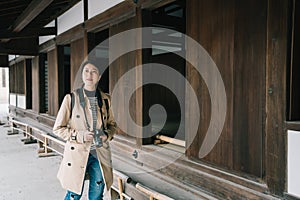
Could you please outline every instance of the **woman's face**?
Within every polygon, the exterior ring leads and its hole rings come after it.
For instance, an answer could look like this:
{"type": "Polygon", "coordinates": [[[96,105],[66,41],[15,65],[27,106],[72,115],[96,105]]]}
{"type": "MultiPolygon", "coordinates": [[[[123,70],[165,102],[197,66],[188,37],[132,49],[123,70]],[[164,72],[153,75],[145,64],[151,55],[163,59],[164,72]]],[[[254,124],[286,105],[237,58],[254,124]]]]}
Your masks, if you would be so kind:
{"type": "Polygon", "coordinates": [[[82,79],[85,85],[84,87],[87,89],[94,90],[97,84],[101,77],[97,68],[97,67],[92,64],[89,63],[84,66],[82,74],[82,79]]]}

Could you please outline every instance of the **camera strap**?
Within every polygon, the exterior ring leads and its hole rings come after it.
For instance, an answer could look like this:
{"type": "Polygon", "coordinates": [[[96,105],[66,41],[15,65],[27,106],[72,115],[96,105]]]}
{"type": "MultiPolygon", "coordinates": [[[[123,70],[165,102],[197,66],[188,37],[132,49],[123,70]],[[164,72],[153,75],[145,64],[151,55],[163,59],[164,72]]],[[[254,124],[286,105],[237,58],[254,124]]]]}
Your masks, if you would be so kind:
{"type": "Polygon", "coordinates": [[[87,128],[90,132],[91,131],[90,128],[90,126],[88,122],[86,113],[85,108],[85,103],[86,105],[84,98],[83,92],[83,88],[81,88],[77,90],[77,92],[79,96],[80,104],[84,112],[85,119],[87,128]]]}
{"type": "MultiPolygon", "coordinates": [[[[85,102],[83,92],[83,88],[81,88],[77,90],[77,92],[79,96],[80,104],[84,112],[85,119],[87,128],[90,132],[91,131],[90,128],[91,128],[88,122],[86,113],[85,108],[86,103],[85,102]]],[[[101,117],[102,123],[102,129],[105,130],[107,129],[104,126],[104,122],[103,118],[102,107],[99,106],[100,110],[101,117]]],[[[97,100],[99,101],[102,101],[102,98],[100,93],[100,91],[98,96],[97,94],[97,98],[101,98],[97,100]]]]}

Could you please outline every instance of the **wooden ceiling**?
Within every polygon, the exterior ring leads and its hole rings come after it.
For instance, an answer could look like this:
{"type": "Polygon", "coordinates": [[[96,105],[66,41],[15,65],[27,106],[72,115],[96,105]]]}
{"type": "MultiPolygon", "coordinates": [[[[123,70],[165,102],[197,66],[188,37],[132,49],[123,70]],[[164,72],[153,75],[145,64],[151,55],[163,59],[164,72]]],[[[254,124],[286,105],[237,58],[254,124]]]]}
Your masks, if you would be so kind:
{"type": "Polygon", "coordinates": [[[23,55],[36,55],[38,52],[39,43],[38,45],[38,36],[52,35],[56,35],[57,31],[57,27],[56,26],[44,28],[44,26],[48,24],[77,3],[82,0],[0,0],[0,55],[14,54],[23,55]]]}

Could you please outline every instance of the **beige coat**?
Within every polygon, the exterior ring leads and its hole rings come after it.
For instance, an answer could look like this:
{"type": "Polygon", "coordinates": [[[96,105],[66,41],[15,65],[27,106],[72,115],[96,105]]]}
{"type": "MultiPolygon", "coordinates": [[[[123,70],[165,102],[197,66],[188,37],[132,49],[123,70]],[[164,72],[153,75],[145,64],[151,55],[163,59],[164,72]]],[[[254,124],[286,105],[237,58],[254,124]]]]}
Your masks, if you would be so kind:
{"type": "MultiPolygon", "coordinates": [[[[70,93],[65,96],[57,116],[53,130],[54,134],[69,142],[66,142],[64,156],[59,169],[57,177],[60,181],[63,188],[78,194],[82,193],[82,188],[84,180],[87,162],[91,144],[91,142],[84,142],[83,138],[84,132],[88,131],[83,110],[79,102],[79,97],[76,92],[74,96],[75,102],[71,118],[70,120],[71,97],[70,93]],[[76,134],[77,141],[71,140],[71,133],[76,134]]],[[[108,129],[108,140],[104,142],[102,147],[96,149],[98,158],[107,189],[111,187],[113,180],[112,166],[110,146],[108,141],[112,139],[117,129],[117,127],[113,117],[109,96],[101,92],[103,103],[102,109],[104,124],[108,129]],[[109,105],[109,109],[108,113],[103,99],[108,99],[109,105]]],[[[84,96],[86,103],[85,110],[90,127],[93,127],[92,113],[91,111],[89,102],[85,93],[84,96]]],[[[98,116],[97,129],[101,128],[102,123],[99,107],[98,109],[98,116]]]]}

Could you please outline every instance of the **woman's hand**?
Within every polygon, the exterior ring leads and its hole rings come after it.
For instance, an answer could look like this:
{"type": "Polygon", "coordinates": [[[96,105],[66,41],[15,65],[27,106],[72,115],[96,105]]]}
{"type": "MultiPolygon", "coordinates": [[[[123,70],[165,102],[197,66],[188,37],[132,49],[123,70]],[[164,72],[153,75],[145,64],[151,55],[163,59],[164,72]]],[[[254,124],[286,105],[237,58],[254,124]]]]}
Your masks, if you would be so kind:
{"type": "Polygon", "coordinates": [[[105,135],[101,135],[100,137],[104,143],[105,142],[107,142],[105,141],[109,138],[105,135]]]}
{"type": "Polygon", "coordinates": [[[94,133],[95,132],[92,132],[88,131],[84,133],[84,141],[87,142],[92,142],[93,141],[94,133]]]}

